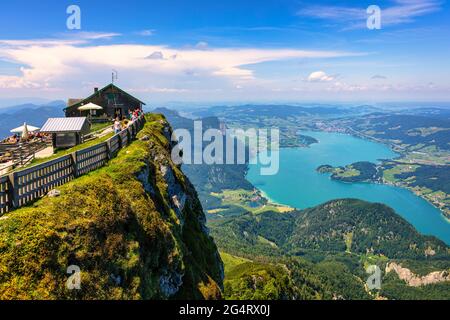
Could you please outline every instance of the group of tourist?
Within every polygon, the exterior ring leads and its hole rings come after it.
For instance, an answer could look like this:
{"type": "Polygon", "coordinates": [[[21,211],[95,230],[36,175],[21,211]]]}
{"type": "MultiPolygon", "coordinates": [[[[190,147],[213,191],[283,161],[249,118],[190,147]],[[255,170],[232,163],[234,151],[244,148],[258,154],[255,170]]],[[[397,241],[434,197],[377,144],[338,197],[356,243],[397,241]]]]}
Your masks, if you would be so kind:
{"type": "Polygon", "coordinates": [[[133,122],[137,120],[143,113],[144,112],[140,109],[135,109],[134,111],[130,110],[129,112],[128,119],[132,121],[133,122]]]}
{"type": "Polygon", "coordinates": [[[43,134],[39,132],[31,132],[27,135],[29,136],[25,139],[18,134],[17,133],[1,141],[1,143],[10,144],[15,144],[21,142],[25,142],[34,141],[39,139],[41,140],[46,138],[46,135],[43,134]]]}
{"type": "Polygon", "coordinates": [[[130,110],[128,116],[128,118],[124,117],[123,116],[122,122],[119,117],[116,117],[113,127],[115,135],[116,134],[120,132],[126,128],[135,121],[142,115],[143,115],[143,111],[140,109],[135,109],[134,111],[130,110]]]}

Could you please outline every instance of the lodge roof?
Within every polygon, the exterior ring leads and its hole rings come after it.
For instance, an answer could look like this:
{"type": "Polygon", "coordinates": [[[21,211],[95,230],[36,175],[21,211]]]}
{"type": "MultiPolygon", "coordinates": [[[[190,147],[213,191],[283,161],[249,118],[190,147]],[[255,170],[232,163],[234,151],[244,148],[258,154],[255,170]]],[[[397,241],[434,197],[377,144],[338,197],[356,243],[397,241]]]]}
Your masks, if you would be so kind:
{"type": "Polygon", "coordinates": [[[75,107],[78,107],[84,104],[94,97],[98,94],[110,88],[113,88],[119,91],[127,96],[131,99],[136,101],[144,105],[146,105],[145,103],[130,94],[118,87],[112,83],[109,84],[103,88],[95,92],[86,98],[82,99],[76,99],[72,98],[68,100],[67,106],[64,110],[75,107]]]}
{"type": "Polygon", "coordinates": [[[69,98],[68,100],[67,107],[70,107],[83,101],[85,99],[77,98],[69,98]]]}

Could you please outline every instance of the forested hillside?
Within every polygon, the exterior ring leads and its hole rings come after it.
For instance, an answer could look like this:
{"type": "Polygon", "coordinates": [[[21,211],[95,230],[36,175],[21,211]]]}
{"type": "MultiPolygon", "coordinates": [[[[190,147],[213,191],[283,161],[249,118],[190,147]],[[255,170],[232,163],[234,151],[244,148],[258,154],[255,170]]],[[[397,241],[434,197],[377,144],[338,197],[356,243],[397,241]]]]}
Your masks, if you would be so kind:
{"type": "Polygon", "coordinates": [[[263,267],[260,263],[265,263],[274,276],[272,267],[281,265],[290,275],[289,288],[305,299],[371,299],[378,298],[401,299],[419,299],[426,298],[443,299],[450,298],[450,282],[441,279],[439,283],[412,288],[392,272],[384,273],[382,290],[368,291],[364,284],[368,276],[364,268],[371,264],[377,264],[383,271],[389,261],[395,261],[412,270],[424,274],[438,270],[450,272],[450,259],[449,248],[441,241],[435,238],[421,235],[407,222],[388,207],[381,204],[373,204],[358,200],[347,199],[332,201],[314,208],[286,213],[266,212],[257,215],[248,213],[244,215],[210,223],[213,236],[221,250],[256,261],[256,272],[248,261],[236,272],[226,272],[226,281],[232,281],[230,285],[225,287],[225,296],[236,295],[236,278],[240,279],[239,283],[246,283],[248,277],[262,272],[263,267]],[[304,285],[302,294],[298,294],[299,283],[304,285]]]}

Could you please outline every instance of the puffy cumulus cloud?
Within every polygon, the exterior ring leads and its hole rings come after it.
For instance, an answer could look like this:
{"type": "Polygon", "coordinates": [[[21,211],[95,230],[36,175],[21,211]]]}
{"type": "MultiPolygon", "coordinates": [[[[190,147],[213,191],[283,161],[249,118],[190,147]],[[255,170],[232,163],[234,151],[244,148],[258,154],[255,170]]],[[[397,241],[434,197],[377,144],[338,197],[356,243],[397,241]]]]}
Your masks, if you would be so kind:
{"type": "Polygon", "coordinates": [[[160,60],[164,59],[163,53],[160,51],[155,51],[146,58],[156,60],[160,60]]]}
{"type": "Polygon", "coordinates": [[[308,76],[307,81],[310,82],[329,82],[334,80],[335,78],[335,77],[328,75],[323,71],[315,71],[317,72],[313,72],[308,76]]]}
{"type": "Polygon", "coordinates": [[[0,88],[42,88],[67,90],[79,88],[79,84],[86,81],[99,82],[107,81],[112,68],[120,71],[121,77],[121,84],[127,88],[138,88],[144,83],[156,84],[162,88],[172,88],[178,85],[196,87],[201,89],[210,87],[214,82],[218,87],[236,80],[246,81],[255,80],[254,72],[247,66],[270,61],[277,61],[286,59],[307,58],[329,58],[358,55],[354,53],[330,51],[313,51],[290,49],[223,48],[209,48],[205,50],[205,46],[185,48],[174,48],[163,45],[109,44],[96,45],[84,43],[87,37],[102,38],[107,38],[113,34],[90,34],[78,39],[49,40],[44,43],[40,40],[0,40],[0,56],[12,63],[22,65],[19,76],[10,77],[0,75],[0,88]],[[187,70],[195,70],[196,78],[189,75],[187,70]],[[190,83],[185,77],[190,77],[190,83]]]}

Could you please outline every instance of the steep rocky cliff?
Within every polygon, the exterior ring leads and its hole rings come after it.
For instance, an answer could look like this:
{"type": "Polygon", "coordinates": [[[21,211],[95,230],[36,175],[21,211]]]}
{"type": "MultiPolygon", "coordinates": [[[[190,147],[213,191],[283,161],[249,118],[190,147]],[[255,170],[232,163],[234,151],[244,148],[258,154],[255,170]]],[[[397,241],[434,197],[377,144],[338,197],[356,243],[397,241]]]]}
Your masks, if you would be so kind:
{"type": "Polygon", "coordinates": [[[220,299],[223,279],[223,265],[216,247],[205,225],[205,217],[195,189],[181,171],[171,160],[170,126],[161,115],[148,115],[145,127],[138,135],[139,139],[123,150],[106,167],[58,188],[62,195],[54,198],[46,197],[29,207],[18,210],[0,218],[0,299],[166,299],[170,298],[203,299],[220,299]],[[68,290],[67,285],[68,278],[73,284],[74,279],[68,271],[69,265],[80,269],[80,289],[68,290]]]}
{"type": "Polygon", "coordinates": [[[423,276],[417,275],[407,268],[404,267],[400,264],[393,262],[387,264],[385,270],[386,273],[395,272],[401,280],[405,281],[409,286],[416,287],[423,286],[431,284],[447,282],[450,281],[450,270],[438,271],[434,271],[427,274],[423,276]]]}

